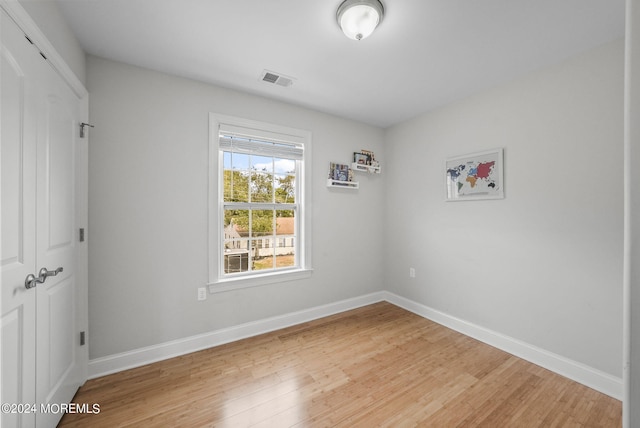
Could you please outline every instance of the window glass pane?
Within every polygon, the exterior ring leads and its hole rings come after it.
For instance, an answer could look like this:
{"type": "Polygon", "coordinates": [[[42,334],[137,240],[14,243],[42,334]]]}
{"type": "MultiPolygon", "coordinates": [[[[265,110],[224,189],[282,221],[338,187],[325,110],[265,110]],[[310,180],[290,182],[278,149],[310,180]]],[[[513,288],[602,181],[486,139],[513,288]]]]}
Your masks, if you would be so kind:
{"type": "Polygon", "coordinates": [[[294,160],[289,159],[277,158],[273,158],[274,166],[274,172],[280,174],[295,174],[295,167],[296,165],[294,160]]]}
{"type": "Polygon", "coordinates": [[[273,174],[264,172],[251,172],[251,202],[265,202],[269,203],[273,202],[273,181],[274,179],[273,174]]]}
{"type": "Polygon", "coordinates": [[[251,169],[254,171],[273,172],[273,157],[267,157],[255,155],[251,155],[251,169]]]}
{"type": "Polygon", "coordinates": [[[225,210],[224,222],[224,273],[231,273],[246,272],[249,268],[249,240],[243,237],[248,237],[249,215],[249,210],[225,210]]]}
{"type": "Polygon", "coordinates": [[[274,269],[274,257],[273,238],[269,237],[270,238],[252,239],[252,252],[253,256],[252,263],[252,270],[259,270],[274,269]]]}
{"type": "Polygon", "coordinates": [[[248,202],[249,192],[249,176],[247,172],[224,169],[224,202],[248,202]]]}
{"type": "Polygon", "coordinates": [[[248,237],[249,233],[249,210],[231,210],[229,209],[224,211],[224,237],[225,241],[248,237]]]}
{"type": "Polygon", "coordinates": [[[275,176],[275,203],[287,203],[291,204],[296,202],[295,197],[295,175],[279,175],[279,174],[275,176]]]}
{"type": "Polygon", "coordinates": [[[275,249],[276,257],[276,267],[279,268],[291,267],[296,266],[295,254],[294,237],[287,237],[285,238],[277,238],[277,245],[275,249]]]}
{"type": "MultiPolygon", "coordinates": [[[[233,153],[232,158],[231,168],[236,170],[249,171],[249,160],[250,156],[246,154],[238,153],[233,153]]],[[[226,163],[225,166],[226,169],[226,163]]]]}
{"type": "Polygon", "coordinates": [[[258,237],[269,236],[273,234],[274,216],[274,210],[251,210],[251,237],[254,238],[258,237]]]}
{"type": "Polygon", "coordinates": [[[280,237],[287,236],[294,236],[296,231],[295,230],[295,214],[294,210],[275,210],[276,220],[276,236],[280,237]]]}
{"type": "Polygon", "coordinates": [[[280,268],[296,266],[295,249],[295,236],[296,232],[295,211],[291,210],[276,210],[276,237],[274,242],[276,259],[276,267],[280,268]]]}
{"type": "Polygon", "coordinates": [[[224,273],[235,273],[248,271],[249,263],[248,239],[225,239],[224,260],[224,273]]]}

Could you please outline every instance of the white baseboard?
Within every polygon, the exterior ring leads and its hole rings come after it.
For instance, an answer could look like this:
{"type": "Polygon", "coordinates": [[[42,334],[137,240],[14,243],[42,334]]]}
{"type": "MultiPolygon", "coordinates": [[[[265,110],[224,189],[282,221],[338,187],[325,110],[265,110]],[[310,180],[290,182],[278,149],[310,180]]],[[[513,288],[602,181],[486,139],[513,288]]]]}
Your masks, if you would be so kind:
{"type": "Polygon", "coordinates": [[[89,364],[89,379],[94,378],[220,345],[299,324],[382,301],[386,301],[442,325],[552,371],[621,401],[623,394],[623,383],[621,379],[577,362],[444,313],[392,293],[383,291],[312,308],[305,310],[240,325],[122,353],[91,360],[89,364]]]}
{"type": "Polygon", "coordinates": [[[468,322],[389,292],[384,292],[384,300],[402,308],[473,338],[554,372],[605,394],[615,399],[622,400],[623,394],[623,379],[619,378],[588,366],[518,340],[468,322]]]}
{"type": "Polygon", "coordinates": [[[362,296],[287,314],[214,331],[117,354],[90,360],[88,366],[88,378],[91,379],[182,355],[277,330],[317,319],[382,301],[384,300],[384,292],[379,292],[362,296]]]}

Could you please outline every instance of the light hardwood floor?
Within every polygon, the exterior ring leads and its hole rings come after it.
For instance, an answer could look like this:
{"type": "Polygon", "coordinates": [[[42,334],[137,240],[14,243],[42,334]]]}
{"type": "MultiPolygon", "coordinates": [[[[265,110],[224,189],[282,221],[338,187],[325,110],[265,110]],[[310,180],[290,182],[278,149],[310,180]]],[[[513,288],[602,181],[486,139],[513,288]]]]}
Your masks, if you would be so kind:
{"type": "Polygon", "coordinates": [[[532,364],[387,303],[380,303],[267,334],[88,381],[77,393],[74,403],[100,404],[100,414],[66,414],[58,426],[67,427],[306,427],[514,427],[621,427],[621,402],[532,364]]]}

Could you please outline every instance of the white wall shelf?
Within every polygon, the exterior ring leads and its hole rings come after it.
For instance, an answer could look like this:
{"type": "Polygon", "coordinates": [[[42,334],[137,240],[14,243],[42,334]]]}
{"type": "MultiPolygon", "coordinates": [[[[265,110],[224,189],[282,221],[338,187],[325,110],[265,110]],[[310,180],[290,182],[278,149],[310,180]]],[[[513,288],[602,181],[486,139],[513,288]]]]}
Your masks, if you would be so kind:
{"type": "Polygon", "coordinates": [[[344,181],[329,179],[327,179],[327,187],[332,188],[359,189],[359,184],[358,182],[348,181],[344,181]]]}
{"type": "Polygon", "coordinates": [[[372,174],[378,174],[382,171],[380,166],[376,166],[359,164],[354,162],[355,163],[352,163],[351,167],[354,171],[371,173],[372,174]]]}

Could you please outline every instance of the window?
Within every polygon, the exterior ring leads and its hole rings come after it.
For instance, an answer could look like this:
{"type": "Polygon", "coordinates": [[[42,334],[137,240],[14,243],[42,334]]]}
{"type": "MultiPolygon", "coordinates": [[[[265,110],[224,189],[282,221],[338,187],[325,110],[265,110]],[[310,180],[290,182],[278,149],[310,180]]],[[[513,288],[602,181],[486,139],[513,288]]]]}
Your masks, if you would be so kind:
{"type": "Polygon", "coordinates": [[[310,159],[310,132],[236,118],[211,114],[210,178],[213,184],[210,193],[210,288],[212,292],[243,286],[250,286],[308,276],[310,269],[310,236],[309,217],[304,206],[309,197],[308,182],[310,159]]]}

